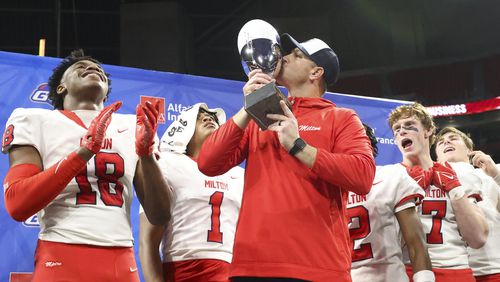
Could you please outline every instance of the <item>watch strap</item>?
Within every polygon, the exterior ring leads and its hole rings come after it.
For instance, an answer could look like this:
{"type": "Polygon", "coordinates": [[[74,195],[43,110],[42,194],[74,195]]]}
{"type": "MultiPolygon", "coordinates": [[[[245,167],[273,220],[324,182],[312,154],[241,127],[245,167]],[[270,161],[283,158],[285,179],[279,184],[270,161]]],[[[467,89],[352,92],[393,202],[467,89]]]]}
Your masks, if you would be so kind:
{"type": "Polygon", "coordinates": [[[305,148],[307,144],[303,139],[299,137],[294,142],[294,143],[293,147],[289,150],[289,154],[293,156],[294,156],[305,148]]]}

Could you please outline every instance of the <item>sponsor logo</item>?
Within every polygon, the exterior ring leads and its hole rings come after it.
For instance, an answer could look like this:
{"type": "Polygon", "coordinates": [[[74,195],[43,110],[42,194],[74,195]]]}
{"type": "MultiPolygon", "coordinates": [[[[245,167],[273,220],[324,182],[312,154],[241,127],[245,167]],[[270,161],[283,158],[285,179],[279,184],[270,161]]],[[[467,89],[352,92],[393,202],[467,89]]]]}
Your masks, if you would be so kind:
{"type": "Polygon", "coordinates": [[[39,227],[39,223],[37,215],[36,214],[30,217],[26,220],[23,223],[24,226],[29,227],[39,227]]]}
{"type": "Polygon", "coordinates": [[[137,271],[137,267],[132,268],[134,267],[129,267],[130,272],[136,272],[137,271]]]}
{"type": "Polygon", "coordinates": [[[426,108],[432,116],[442,116],[457,115],[466,114],[467,112],[467,106],[464,104],[454,104],[456,105],[435,106],[430,107],[426,107],[426,108]]]}
{"type": "Polygon", "coordinates": [[[308,125],[299,125],[298,129],[300,130],[298,131],[317,131],[321,130],[321,127],[314,126],[308,125]]]}
{"type": "Polygon", "coordinates": [[[47,261],[46,263],[45,261],[45,267],[50,268],[55,267],[62,266],[62,263],[60,262],[51,261],[47,261]]]}
{"type": "Polygon", "coordinates": [[[382,182],[384,181],[382,180],[375,182],[371,185],[374,186],[381,183],[382,182]]]}
{"type": "Polygon", "coordinates": [[[48,83],[45,82],[37,86],[37,87],[32,93],[30,97],[30,100],[35,103],[45,103],[51,105],[51,101],[50,101],[48,96],[49,92],[48,83]]]}
{"type": "Polygon", "coordinates": [[[394,139],[392,138],[380,137],[376,137],[377,142],[380,144],[384,144],[384,145],[388,144],[392,145],[396,145],[394,139]]]}
{"type": "Polygon", "coordinates": [[[160,111],[158,121],[159,124],[165,124],[166,120],[165,115],[165,98],[161,97],[147,96],[142,96],[141,94],[140,99],[140,104],[144,104],[148,101],[149,101],[153,103],[155,101],[159,101],[160,105],[160,111]]]}
{"type": "Polygon", "coordinates": [[[121,129],[117,129],[118,134],[119,133],[122,133],[128,130],[128,128],[123,128],[121,129]]]}
{"type": "Polygon", "coordinates": [[[449,179],[454,179],[454,176],[450,174],[444,173],[440,173],[440,175],[445,177],[449,179]]]}

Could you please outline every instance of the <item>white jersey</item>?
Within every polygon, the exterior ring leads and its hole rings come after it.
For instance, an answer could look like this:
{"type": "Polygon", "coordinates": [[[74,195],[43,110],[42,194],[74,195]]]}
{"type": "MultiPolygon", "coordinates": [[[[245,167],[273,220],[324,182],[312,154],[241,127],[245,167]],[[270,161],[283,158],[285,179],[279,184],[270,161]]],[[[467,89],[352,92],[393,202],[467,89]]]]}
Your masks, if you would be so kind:
{"type": "Polygon", "coordinates": [[[243,190],[244,169],[236,166],[221,176],[211,177],[206,176],[199,171],[196,162],[187,155],[170,152],[161,152],[160,166],[164,175],[174,194],[172,218],[165,231],[161,246],[164,262],[189,260],[194,259],[218,259],[231,263],[235,231],[240,209],[243,190]]]}
{"type": "MultiPolygon", "coordinates": [[[[425,197],[418,209],[419,216],[423,225],[425,235],[429,254],[433,268],[458,269],[462,269],[469,268],[468,257],[466,243],[463,239],[459,231],[455,215],[449,198],[445,192],[439,188],[432,185],[427,188],[425,197]]],[[[472,166],[466,163],[449,163],[455,171],[462,185],[466,191],[466,195],[474,202],[481,199],[481,181],[477,175],[471,172],[472,166]]],[[[405,262],[410,263],[407,257],[405,262]]]]}
{"type": "Polygon", "coordinates": [[[350,219],[349,224],[351,239],[353,246],[353,259],[351,272],[352,282],[367,281],[371,282],[384,281],[408,281],[402,257],[401,244],[402,238],[399,225],[395,214],[407,208],[414,208],[424,196],[424,191],[407,173],[405,167],[395,163],[395,165],[377,166],[373,185],[370,192],[366,195],[358,195],[349,191],[347,208],[350,219]]]}
{"type": "MultiPolygon", "coordinates": [[[[135,152],[135,115],[113,114],[101,151],[89,160],[86,167],[81,173],[71,180],[64,190],[50,203],[37,214],[40,225],[39,239],[50,241],[75,244],[84,244],[106,246],[133,246],[130,218],[130,207],[133,195],[132,184],[138,158],[135,152]]],[[[14,110],[7,122],[7,128],[11,128],[13,138],[3,151],[7,153],[12,145],[30,145],[37,149],[42,159],[44,168],[49,168],[80,147],[81,138],[87,133],[86,127],[99,112],[87,110],[69,111],[18,108],[14,110]]]]}
{"type": "Polygon", "coordinates": [[[468,248],[469,258],[469,264],[473,271],[474,276],[479,276],[500,273],[500,212],[500,188],[491,177],[487,175],[480,169],[475,169],[476,174],[482,179],[482,183],[483,201],[479,202],[478,205],[482,210],[486,217],[489,227],[489,233],[486,244],[481,249],[476,249],[468,248]]]}

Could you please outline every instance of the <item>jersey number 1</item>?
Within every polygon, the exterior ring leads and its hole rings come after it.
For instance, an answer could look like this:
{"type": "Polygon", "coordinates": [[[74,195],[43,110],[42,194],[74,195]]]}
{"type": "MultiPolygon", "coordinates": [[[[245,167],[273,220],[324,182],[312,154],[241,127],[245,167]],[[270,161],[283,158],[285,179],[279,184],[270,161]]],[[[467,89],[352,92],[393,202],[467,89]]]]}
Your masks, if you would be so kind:
{"type": "MultiPolygon", "coordinates": [[[[124,175],[124,160],[118,153],[110,153],[100,152],[95,155],[95,175],[97,179],[97,184],[101,197],[101,199],[106,206],[113,206],[122,207],[124,201],[122,195],[124,186],[118,179],[124,175]],[[114,184],[114,193],[111,192],[110,184],[114,184]]],[[[87,170],[86,166],[75,178],[80,190],[76,197],[76,205],[86,204],[95,205],[96,203],[96,192],[92,190],[92,186],[88,179],[87,170]]]]}
{"type": "Polygon", "coordinates": [[[207,241],[210,242],[223,243],[223,234],[220,230],[220,225],[221,205],[224,197],[224,193],[218,191],[213,193],[210,197],[209,201],[209,205],[211,205],[211,230],[208,230],[207,241]]]}

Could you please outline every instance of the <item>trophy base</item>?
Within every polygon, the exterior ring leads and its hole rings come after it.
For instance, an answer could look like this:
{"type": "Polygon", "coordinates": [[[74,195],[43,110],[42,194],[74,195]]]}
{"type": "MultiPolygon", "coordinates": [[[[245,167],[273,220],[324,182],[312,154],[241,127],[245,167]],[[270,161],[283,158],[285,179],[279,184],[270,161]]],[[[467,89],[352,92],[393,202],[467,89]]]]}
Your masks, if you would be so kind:
{"type": "Polygon", "coordinates": [[[270,124],[277,122],[274,120],[268,119],[266,115],[269,114],[279,114],[284,115],[284,113],[279,102],[283,99],[291,110],[291,104],[281,91],[279,89],[274,82],[266,85],[245,96],[245,110],[259,126],[262,130],[266,130],[270,124]]]}

